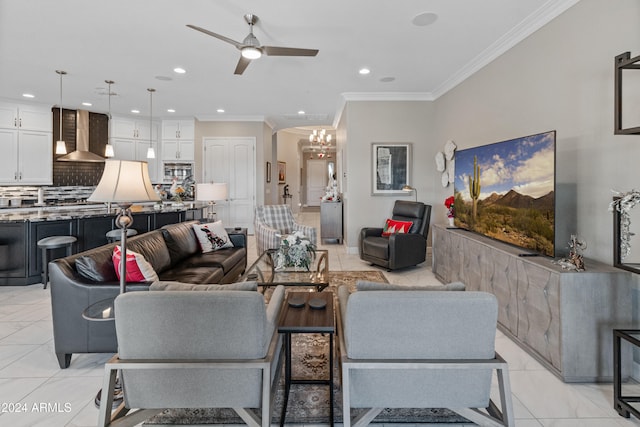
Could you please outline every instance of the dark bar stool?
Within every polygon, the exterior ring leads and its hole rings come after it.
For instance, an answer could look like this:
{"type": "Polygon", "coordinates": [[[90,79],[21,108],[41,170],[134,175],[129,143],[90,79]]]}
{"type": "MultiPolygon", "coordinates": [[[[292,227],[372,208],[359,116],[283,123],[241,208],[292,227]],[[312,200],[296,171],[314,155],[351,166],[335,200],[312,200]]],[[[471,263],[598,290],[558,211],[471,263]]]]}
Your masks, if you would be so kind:
{"type": "MultiPolygon", "coordinates": [[[[106,236],[108,243],[113,243],[117,242],[121,240],[121,229],[115,229],[106,233],[106,236]]],[[[134,229],[128,228],[127,231],[127,237],[129,237],[137,235],[137,231],[134,229]]]]}
{"type": "Polygon", "coordinates": [[[47,288],[48,280],[48,250],[66,247],[67,249],[67,256],[71,256],[73,252],[72,249],[73,245],[77,240],[77,238],[73,236],[52,236],[41,239],[37,243],[38,248],[42,249],[42,255],[43,271],[42,275],[45,290],[47,288]]]}

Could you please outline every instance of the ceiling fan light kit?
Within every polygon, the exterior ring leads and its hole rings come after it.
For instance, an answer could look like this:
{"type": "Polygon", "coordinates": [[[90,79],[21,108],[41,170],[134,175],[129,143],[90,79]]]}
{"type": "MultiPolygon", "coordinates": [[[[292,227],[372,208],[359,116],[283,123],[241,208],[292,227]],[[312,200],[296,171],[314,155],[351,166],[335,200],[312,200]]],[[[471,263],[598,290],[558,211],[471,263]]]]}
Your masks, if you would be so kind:
{"type": "Polygon", "coordinates": [[[318,49],[310,49],[294,48],[274,46],[262,46],[253,33],[253,27],[259,20],[258,16],[251,14],[247,14],[243,16],[249,26],[250,30],[249,34],[244,38],[243,42],[239,42],[224,36],[194,25],[188,24],[187,27],[216,38],[232,45],[240,50],[241,56],[236,66],[234,74],[241,75],[245,70],[252,60],[260,58],[263,54],[267,56],[317,56],[318,49]]]}

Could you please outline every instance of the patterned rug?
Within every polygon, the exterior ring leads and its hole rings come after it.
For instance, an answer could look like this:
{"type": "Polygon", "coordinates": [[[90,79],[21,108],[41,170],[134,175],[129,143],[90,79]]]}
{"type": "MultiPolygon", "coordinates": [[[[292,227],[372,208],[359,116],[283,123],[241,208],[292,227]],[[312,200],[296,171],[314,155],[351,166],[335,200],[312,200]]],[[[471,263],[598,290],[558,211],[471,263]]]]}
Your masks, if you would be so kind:
{"type": "MultiPolygon", "coordinates": [[[[295,384],[291,386],[286,417],[286,424],[328,424],[330,400],[328,386],[295,384]]],[[[327,337],[321,334],[292,334],[292,377],[298,379],[319,379],[328,377],[328,344],[327,337]]],[[[169,409],[147,420],[143,425],[188,425],[211,424],[245,424],[232,409],[169,409]]],[[[447,409],[386,409],[374,419],[373,423],[469,423],[466,419],[447,409]]],[[[330,289],[334,289],[341,285],[348,285],[353,292],[357,281],[362,280],[389,283],[382,271],[344,271],[330,273],[330,289]]],[[[339,369],[334,365],[334,414],[336,423],[342,422],[342,394],[340,384],[339,369]]],[[[272,423],[279,423],[284,397],[284,374],[282,371],[277,388],[272,416],[272,423]]],[[[352,410],[352,417],[359,414],[359,410],[352,410]]]]}

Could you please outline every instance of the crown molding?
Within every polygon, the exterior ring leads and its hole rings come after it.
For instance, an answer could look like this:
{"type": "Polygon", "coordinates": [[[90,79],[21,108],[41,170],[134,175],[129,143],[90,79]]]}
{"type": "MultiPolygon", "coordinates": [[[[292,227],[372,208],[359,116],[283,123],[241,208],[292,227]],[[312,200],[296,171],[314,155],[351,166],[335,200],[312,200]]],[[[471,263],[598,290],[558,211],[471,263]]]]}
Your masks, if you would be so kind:
{"type": "Polygon", "coordinates": [[[435,99],[431,93],[427,92],[346,92],[341,94],[341,96],[345,102],[356,101],[431,101],[435,99]]]}
{"type": "Polygon", "coordinates": [[[500,56],[571,7],[581,0],[549,0],[536,11],[505,34],[476,57],[465,65],[457,72],[439,86],[433,91],[434,99],[436,99],[455,87],[500,56]]]}
{"type": "Polygon", "coordinates": [[[427,92],[350,92],[341,93],[338,103],[332,126],[336,130],[347,102],[354,101],[432,101],[436,99],[431,92],[427,92]]]}
{"type": "Polygon", "coordinates": [[[224,121],[241,122],[267,122],[265,116],[239,115],[226,115],[223,114],[219,115],[197,115],[196,119],[200,121],[212,121],[216,122],[219,121],[226,122],[224,121]]]}

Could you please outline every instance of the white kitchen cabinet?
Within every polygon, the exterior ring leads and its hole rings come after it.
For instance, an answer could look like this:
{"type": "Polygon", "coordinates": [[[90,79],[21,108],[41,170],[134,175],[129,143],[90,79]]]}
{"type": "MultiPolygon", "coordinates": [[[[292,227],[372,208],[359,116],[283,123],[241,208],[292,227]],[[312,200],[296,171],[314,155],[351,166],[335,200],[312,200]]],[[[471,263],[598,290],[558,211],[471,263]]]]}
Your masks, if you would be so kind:
{"type": "Polygon", "coordinates": [[[23,130],[32,130],[48,132],[52,132],[52,113],[50,108],[38,105],[14,104],[4,102],[0,102],[0,128],[23,130]]]}
{"type": "Polygon", "coordinates": [[[195,125],[193,120],[163,120],[162,125],[162,159],[166,161],[172,161],[189,162],[194,161],[195,157],[194,149],[195,125]]]}
{"type": "Polygon", "coordinates": [[[0,129],[0,146],[3,154],[0,158],[0,185],[21,184],[29,184],[52,185],[52,166],[53,156],[52,133],[40,131],[0,129]]]}
{"type": "Polygon", "coordinates": [[[162,140],[162,159],[166,161],[173,161],[190,162],[194,161],[195,156],[194,153],[194,140],[162,140]]]}
{"type": "Polygon", "coordinates": [[[111,138],[111,143],[114,148],[114,155],[113,159],[122,160],[130,160],[147,161],[148,163],[149,175],[152,182],[161,182],[162,178],[159,174],[159,165],[158,161],[159,157],[158,149],[159,149],[157,141],[153,141],[153,144],[156,155],[156,159],[146,159],[147,151],[149,147],[149,142],[148,137],[146,140],[129,138],[111,138]]]}
{"type": "Polygon", "coordinates": [[[136,142],[134,139],[120,138],[112,138],[111,143],[114,148],[114,155],[113,159],[120,160],[136,160],[136,142]]]}
{"type": "Polygon", "coordinates": [[[193,140],[195,137],[195,125],[193,120],[163,120],[162,125],[162,139],[176,139],[193,140]]]}
{"type": "Polygon", "coordinates": [[[0,157],[0,185],[25,184],[52,185],[53,152],[52,131],[52,113],[49,107],[38,105],[14,104],[2,101],[0,105],[0,149],[3,153],[0,157]]]}
{"type": "MultiPolygon", "coordinates": [[[[149,140],[149,134],[150,130],[149,121],[137,120],[126,118],[114,117],[111,121],[111,138],[126,138],[140,140],[149,140]]],[[[157,139],[157,129],[154,129],[153,139],[157,139]]]]}

